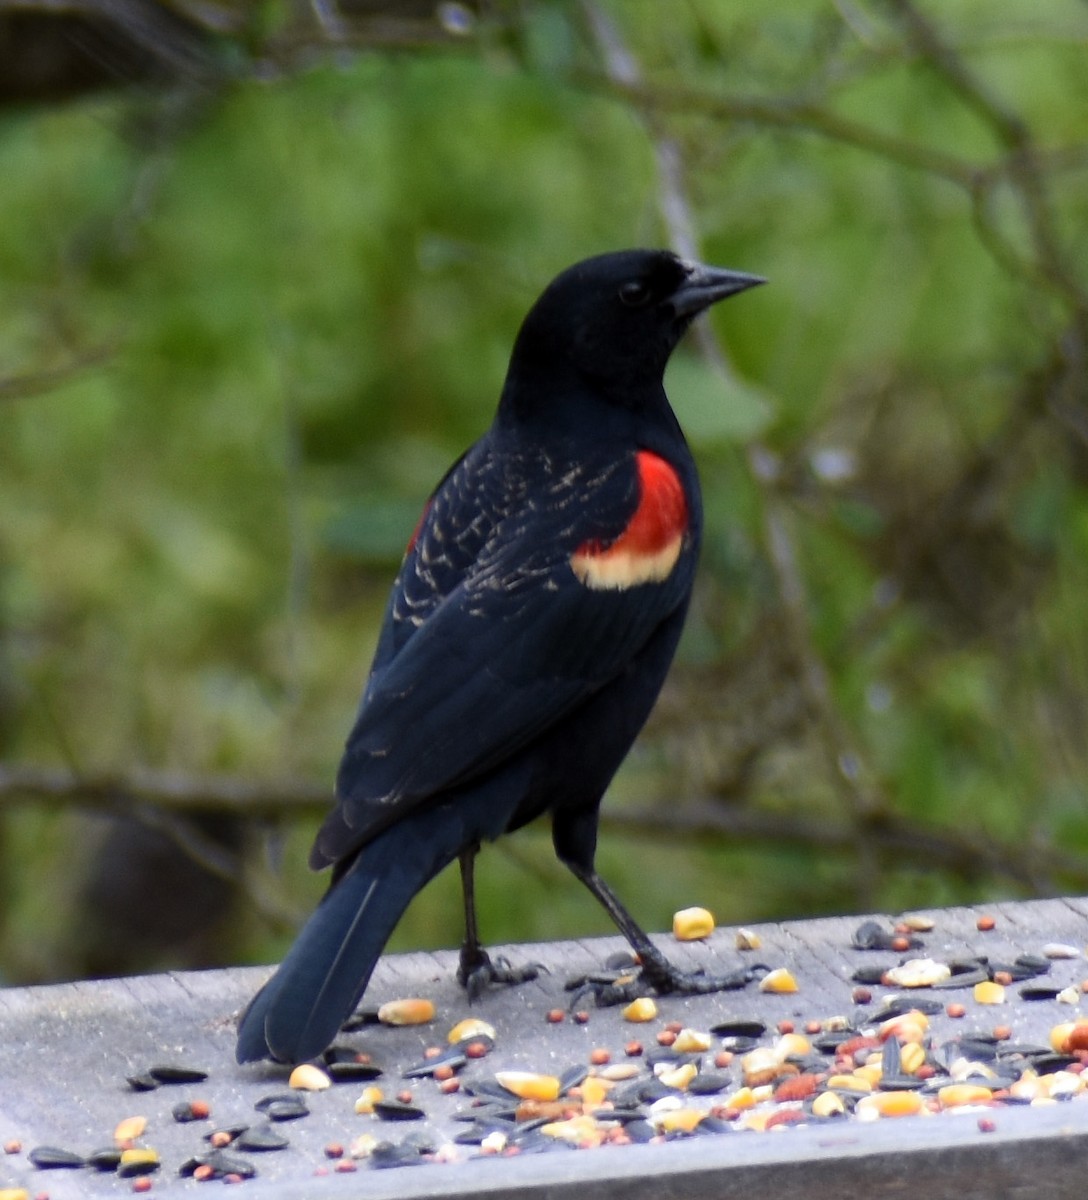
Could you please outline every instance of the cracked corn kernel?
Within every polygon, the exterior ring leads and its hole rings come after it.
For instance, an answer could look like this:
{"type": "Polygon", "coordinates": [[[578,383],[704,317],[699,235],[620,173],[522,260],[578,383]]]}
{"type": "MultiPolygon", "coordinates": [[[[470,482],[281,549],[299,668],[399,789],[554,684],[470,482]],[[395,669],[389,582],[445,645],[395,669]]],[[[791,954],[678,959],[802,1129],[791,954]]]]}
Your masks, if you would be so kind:
{"type": "Polygon", "coordinates": [[[384,1096],[382,1090],[375,1086],[367,1086],[361,1093],[355,1102],[354,1111],[361,1115],[368,1115],[374,1112],[375,1104],[383,1100],[384,1096]]]}
{"type": "Polygon", "coordinates": [[[675,913],[673,919],[673,934],[679,941],[687,941],[698,940],[709,936],[714,931],[715,923],[713,915],[709,910],[699,907],[691,907],[675,913]]]}
{"type": "Polygon", "coordinates": [[[973,997],[976,1003],[987,1005],[997,1005],[1005,1002],[1005,988],[999,983],[987,980],[975,984],[973,991],[973,997]]]}
{"type": "Polygon", "coordinates": [[[594,1118],[582,1114],[567,1119],[542,1125],[539,1130],[544,1135],[586,1146],[599,1145],[605,1136],[598,1123],[594,1118]]]}
{"type": "Polygon", "coordinates": [[[681,1091],[685,1091],[698,1072],[697,1064],[689,1062],[677,1067],[672,1067],[661,1072],[657,1077],[664,1086],[681,1091]]]}
{"type": "Polygon", "coordinates": [[[911,1042],[900,1046],[900,1069],[907,1075],[914,1075],[925,1062],[926,1056],[924,1048],[919,1042],[911,1042]]]}
{"type": "Polygon", "coordinates": [[[436,1012],[434,1003],[428,999],[416,998],[406,998],[386,1002],[378,1008],[378,1020],[384,1024],[399,1026],[426,1024],[433,1020],[436,1012]]]}
{"type": "Polygon", "coordinates": [[[948,964],[927,958],[914,958],[890,969],[885,974],[885,979],[894,986],[907,988],[928,987],[943,982],[951,977],[951,969],[948,964]]]}
{"type": "Polygon", "coordinates": [[[939,1104],[942,1109],[970,1105],[990,1103],[992,1096],[991,1089],[982,1085],[965,1083],[955,1083],[939,1088],[937,1095],[939,1104]]]}
{"type": "Polygon", "coordinates": [[[295,1067],[291,1073],[288,1082],[289,1087],[296,1090],[317,1091],[326,1089],[331,1086],[331,1079],[324,1071],[312,1064],[304,1063],[295,1067]]]}
{"type": "Polygon", "coordinates": [[[778,968],[771,971],[760,980],[759,989],[763,993],[785,994],[796,993],[799,989],[796,980],[790,971],[785,968],[778,968]]]}
{"type": "Polygon", "coordinates": [[[560,1091],[560,1081],[558,1077],[523,1071],[512,1070],[497,1072],[495,1076],[497,1082],[505,1089],[520,1098],[549,1101],[557,1099],[560,1091]]]}
{"type": "Polygon", "coordinates": [[[845,1106],[841,1098],[833,1091],[828,1090],[819,1094],[812,1100],[812,1113],[818,1117],[831,1117],[843,1114],[845,1110],[845,1106]]]}
{"type": "Polygon", "coordinates": [[[872,1110],[878,1116],[883,1118],[916,1115],[925,1110],[925,1100],[919,1092],[907,1090],[891,1090],[873,1093],[858,1100],[854,1113],[864,1120],[869,1114],[868,1110],[872,1110]]]}
{"type": "Polygon", "coordinates": [[[673,1045],[674,1050],[681,1053],[701,1053],[710,1050],[712,1043],[712,1038],[709,1033],[688,1028],[682,1028],[679,1032],[673,1045]]]}
{"type": "Polygon", "coordinates": [[[656,1003],[651,997],[639,997],[629,1003],[623,1010],[622,1015],[625,1020],[636,1023],[647,1022],[655,1019],[658,1014],[656,1003]]]}
{"type": "Polygon", "coordinates": [[[736,929],[735,938],[735,948],[739,951],[754,951],[762,948],[762,941],[758,934],[753,930],[743,927],[736,929]]]}
{"type": "Polygon", "coordinates": [[[454,1025],[447,1035],[447,1040],[451,1045],[475,1037],[486,1037],[494,1040],[496,1036],[495,1028],[489,1023],[479,1018],[466,1018],[454,1025]]]}
{"type": "Polygon", "coordinates": [[[119,1144],[132,1141],[140,1137],[147,1128],[147,1118],[143,1116],[133,1116],[122,1120],[116,1125],[113,1135],[115,1143],[119,1144]]]}
{"type": "Polygon", "coordinates": [[[680,1131],[688,1133],[692,1132],[707,1114],[701,1110],[686,1108],[681,1108],[662,1112],[653,1119],[654,1127],[665,1133],[680,1131]]]}

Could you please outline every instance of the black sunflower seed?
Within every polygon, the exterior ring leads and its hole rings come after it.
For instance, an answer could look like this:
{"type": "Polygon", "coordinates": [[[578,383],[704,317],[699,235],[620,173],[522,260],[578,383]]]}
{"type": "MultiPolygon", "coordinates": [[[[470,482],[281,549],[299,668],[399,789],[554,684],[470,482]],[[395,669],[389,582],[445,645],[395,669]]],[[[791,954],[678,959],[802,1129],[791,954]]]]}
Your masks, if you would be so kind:
{"type": "Polygon", "coordinates": [[[289,1144],[289,1140],[268,1124],[264,1124],[249,1128],[239,1134],[233,1144],[238,1149],[248,1151],[272,1151],[286,1148],[289,1144]]]}
{"type": "Polygon", "coordinates": [[[690,1082],[687,1089],[690,1094],[699,1095],[714,1095],[726,1089],[732,1082],[728,1074],[708,1072],[696,1075],[690,1082]]]}
{"type": "Polygon", "coordinates": [[[766,1025],[762,1022],[754,1019],[730,1018],[711,1026],[710,1032],[718,1036],[753,1039],[759,1039],[766,1031],[766,1025]]]}
{"type": "Polygon", "coordinates": [[[117,1173],[120,1178],[133,1178],[155,1173],[162,1167],[158,1157],[152,1158],[143,1158],[127,1161],[122,1161],[117,1168],[117,1173]]]}
{"type": "Polygon", "coordinates": [[[235,1123],[230,1125],[220,1126],[204,1134],[204,1140],[211,1141],[219,1135],[227,1135],[232,1142],[241,1134],[246,1131],[250,1126],[246,1123],[235,1123]]]}
{"type": "Polygon", "coordinates": [[[116,1170],[121,1160],[121,1150],[117,1147],[105,1147],[94,1151],[86,1159],[86,1165],[103,1172],[111,1172],[116,1170]]]}
{"type": "Polygon", "coordinates": [[[133,1091],[144,1092],[155,1090],[159,1085],[159,1081],[154,1078],[150,1073],[145,1072],[140,1074],[126,1077],[126,1081],[133,1091]]]}
{"type": "Polygon", "coordinates": [[[203,1070],[182,1065],[170,1064],[151,1066],[147,1074],[161,1084],[182,1084],[204,1082],[208,1077],[208,1072],[203,1070]]]}
{"type": "Polygon", "coordinates": [[[337,1061],[326,1064],[325,1071],[334,1082],[355,1082],[368,1081],[378,1078],[383,1074],[383,1070],[374,1064],[362,1063],[355,1061],[337,1061]]]}
{"type": "Polygon", "coordinates": [[[81,1168],[87,1164],[83,1156],[65,1149],[51,1146],[40,1146],[31,1150],[28,1155],[29,1161],[36,1167],[40,1169],[66,1169],[81,1168]]]}
{"type": "Polygon", "coordinates": [[[423,1161],[419,1150],[410,1144],[405,1143],[395,1144],[388,1142],[379,1142],[371,1151],[369,1160],[372,1167],[382,1169],[403,1167],[420,1165],[423,1161]]]}
{"type": "Polygon", "coordinates": [[[422,1119],[425,1115],[424,1111],[417,1106],[394,1100],[387,1100],[374,1103],[374,1111],[382,1120],[391,1121],[405,1121],[422,1119]]]}

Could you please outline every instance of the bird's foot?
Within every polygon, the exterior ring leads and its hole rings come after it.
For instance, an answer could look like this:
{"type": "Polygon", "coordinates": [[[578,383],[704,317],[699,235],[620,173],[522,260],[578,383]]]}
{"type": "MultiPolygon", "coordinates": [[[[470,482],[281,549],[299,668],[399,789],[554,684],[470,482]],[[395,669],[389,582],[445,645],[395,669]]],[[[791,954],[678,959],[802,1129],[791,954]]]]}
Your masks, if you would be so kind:
{"type": "Polygon", "coordinates": [[[511,986],[534,980],[544,968],[540,963],[530,963],[515,968],[503,957],[492,958],[480,947],[462,947],[457,974],[458,981],[468,994],[470,1001],[475,1001],[491,986],[511,986]]]}
{"type": "Polygon", "coordinates": [[[628,1003],[651,992],[661,995],[698,995],[741,989],[770,969],[761,964],[740,968],[722,975],[710,975],[702,969],[682,971],[660,954],[640,955],[638,962],[633,960],[629,965],[618,965],[604,971],[590,974],[568,982],[567,988],[574,992],[570,1007],[574,1007],[589,995],[598,1008],[628,1003]]]}

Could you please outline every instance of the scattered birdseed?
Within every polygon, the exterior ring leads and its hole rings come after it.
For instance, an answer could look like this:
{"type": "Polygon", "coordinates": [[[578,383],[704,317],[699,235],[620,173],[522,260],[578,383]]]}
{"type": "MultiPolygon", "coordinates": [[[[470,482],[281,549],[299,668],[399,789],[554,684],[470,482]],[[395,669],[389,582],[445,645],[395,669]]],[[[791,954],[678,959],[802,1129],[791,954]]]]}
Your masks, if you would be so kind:
{"type": "Polygon", "coordinates": [[[978,917],[976,921],[976,928],[980,931],[992,931],[996,926],[997,922],[994,916],[987,914],[983,914],[978,917]]]}

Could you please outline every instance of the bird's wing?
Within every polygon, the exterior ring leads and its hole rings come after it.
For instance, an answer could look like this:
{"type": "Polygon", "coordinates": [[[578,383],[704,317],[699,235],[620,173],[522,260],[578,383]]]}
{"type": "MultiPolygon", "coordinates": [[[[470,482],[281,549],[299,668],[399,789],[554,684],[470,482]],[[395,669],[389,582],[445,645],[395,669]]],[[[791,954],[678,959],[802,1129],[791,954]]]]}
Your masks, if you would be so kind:
{"type": "Polygon", "coordinates": [[[668,617],[686,602],[696,557],[690,532],[680,528],[664,550],[653,544],[654,562],[628,544],[639,512],[645,509],[636,459],[604,471],[558,480],[553,493],[532,494],[495,519],[476,522],[484,537],[470,567],[447,592],[419,586],[420,572],[456,571],[452,529],[447,496],[439,492],[400,574],[382,639],[388,651],[371,677],[336,781],[340,803],[316,841],[312,860],[317,866],[336,861],[428,797],[480,775],[517,752],[617,674],[668,617]],[[438,542],[446,547],[448,561],[436,568],[433,521],[447,522],[438,542]]]}

